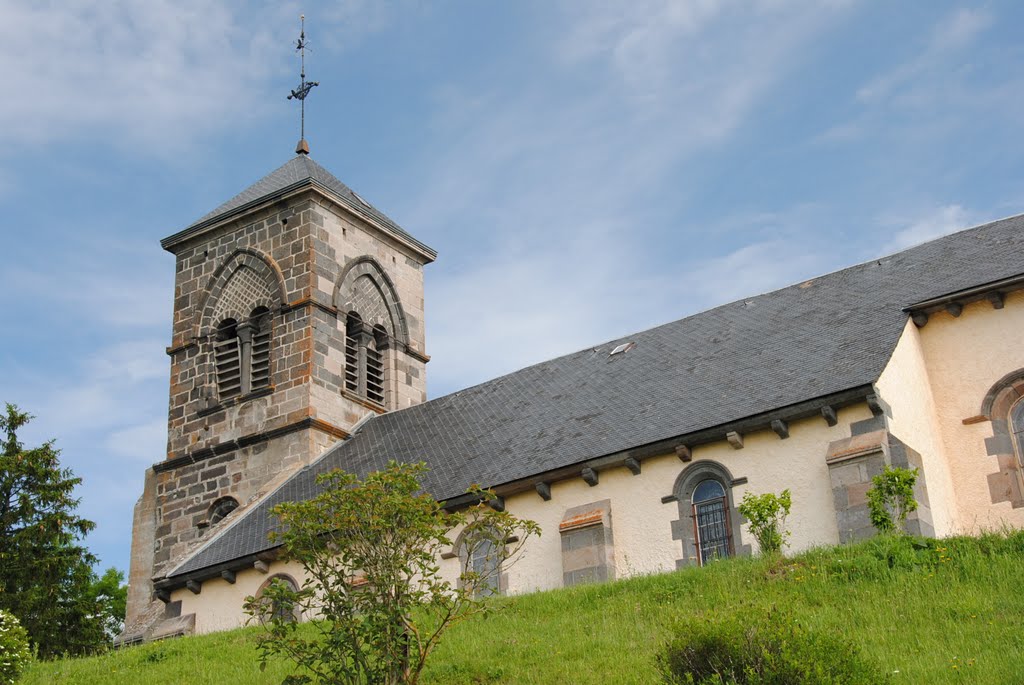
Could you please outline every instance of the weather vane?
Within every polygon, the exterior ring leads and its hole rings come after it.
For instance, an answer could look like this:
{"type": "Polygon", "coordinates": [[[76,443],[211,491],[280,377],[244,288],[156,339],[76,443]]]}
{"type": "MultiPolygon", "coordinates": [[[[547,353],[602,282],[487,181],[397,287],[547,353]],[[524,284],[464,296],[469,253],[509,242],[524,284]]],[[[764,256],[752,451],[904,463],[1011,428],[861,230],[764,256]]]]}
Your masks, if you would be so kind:
{"type": "Polygon", "coordinates": [[[306,76],[304,62],[304,58],[306,43],[304,28],[304,15],[300,15],[301,25],[301,29],[300,36],[296,45],[296,50],[300,52],[301,68],[300,76],[301,80],[299,88],[292,90],[287,99],[296,99],[300,101],[300,140],[296,148],[296,153],[301,154],[309,154],[309,147],[304,135],[304,102],[313,87],[318,86],[320,83],[313,81],[306,81],[306,76]]]}

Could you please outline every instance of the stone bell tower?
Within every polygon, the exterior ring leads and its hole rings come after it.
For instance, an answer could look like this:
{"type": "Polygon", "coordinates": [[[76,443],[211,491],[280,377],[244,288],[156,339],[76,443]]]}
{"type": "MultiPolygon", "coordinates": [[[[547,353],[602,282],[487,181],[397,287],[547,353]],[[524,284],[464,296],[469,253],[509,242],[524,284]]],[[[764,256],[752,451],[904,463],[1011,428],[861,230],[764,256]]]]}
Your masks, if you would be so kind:
{"type": "Polygon", "coordinates": [[[165,609],[153,599],[153,580],[173,569],[180,557],[230,524],[232,511],[260,499],[297,468],[309,463],[367,415],[406,407],[425,400],[423,267],[437,255],[312,160],[301,146],[297,156],[203,218],[160,243],[176,257],[172,339],[169,348],[171,375],[166,458],[147,469],[144,491],[135,508],[128,610],[124,642],[149,637],[165,609]]]}

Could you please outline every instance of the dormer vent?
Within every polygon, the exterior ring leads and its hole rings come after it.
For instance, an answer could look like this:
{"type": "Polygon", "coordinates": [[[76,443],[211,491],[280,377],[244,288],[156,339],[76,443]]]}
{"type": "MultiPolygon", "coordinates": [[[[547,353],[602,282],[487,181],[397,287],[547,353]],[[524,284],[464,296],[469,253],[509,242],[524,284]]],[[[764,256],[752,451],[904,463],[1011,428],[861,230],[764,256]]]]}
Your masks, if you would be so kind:
{"type": "Polygon", "coordinates": [[[632,341],[620,344],[614,347],[608,356],[613,356],[626,353],[635,347],[636,343],[632,341]]]}

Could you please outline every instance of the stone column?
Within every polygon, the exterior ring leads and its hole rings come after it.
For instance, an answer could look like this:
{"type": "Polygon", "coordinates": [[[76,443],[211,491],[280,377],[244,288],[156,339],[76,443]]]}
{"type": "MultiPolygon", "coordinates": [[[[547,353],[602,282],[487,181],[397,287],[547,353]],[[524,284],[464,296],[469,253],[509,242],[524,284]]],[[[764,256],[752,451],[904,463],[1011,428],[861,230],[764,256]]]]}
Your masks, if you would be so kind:
{"type": "Polygon", "coordinates": [[[252,379],[251,369],[252,347],[252,338],[254,325],[250,320],[237,325],[236,330],[240,346],[240,393],[243,397],[252,391],[251,385],[252,379]]]}

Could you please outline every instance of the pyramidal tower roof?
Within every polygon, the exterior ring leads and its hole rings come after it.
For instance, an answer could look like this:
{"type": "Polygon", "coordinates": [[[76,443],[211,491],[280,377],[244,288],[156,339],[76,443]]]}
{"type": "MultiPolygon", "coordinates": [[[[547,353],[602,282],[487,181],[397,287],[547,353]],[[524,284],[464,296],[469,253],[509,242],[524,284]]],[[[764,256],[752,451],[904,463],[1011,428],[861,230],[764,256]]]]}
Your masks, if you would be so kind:
{"type": "Polygon", "coordinates": [[[306,154],[297,154],[294,158],[268,174],[184,229],[162,240],[161,247],[169,250],[176,245],[231,217],[241,214],[257,206],[305,187],[313,187],[326,194],[347,208],[379,225],[403,242],[410,243],[431,259],[436,258],[436,251],[417,240],[386,215],[366,201],[306,154]]]}

